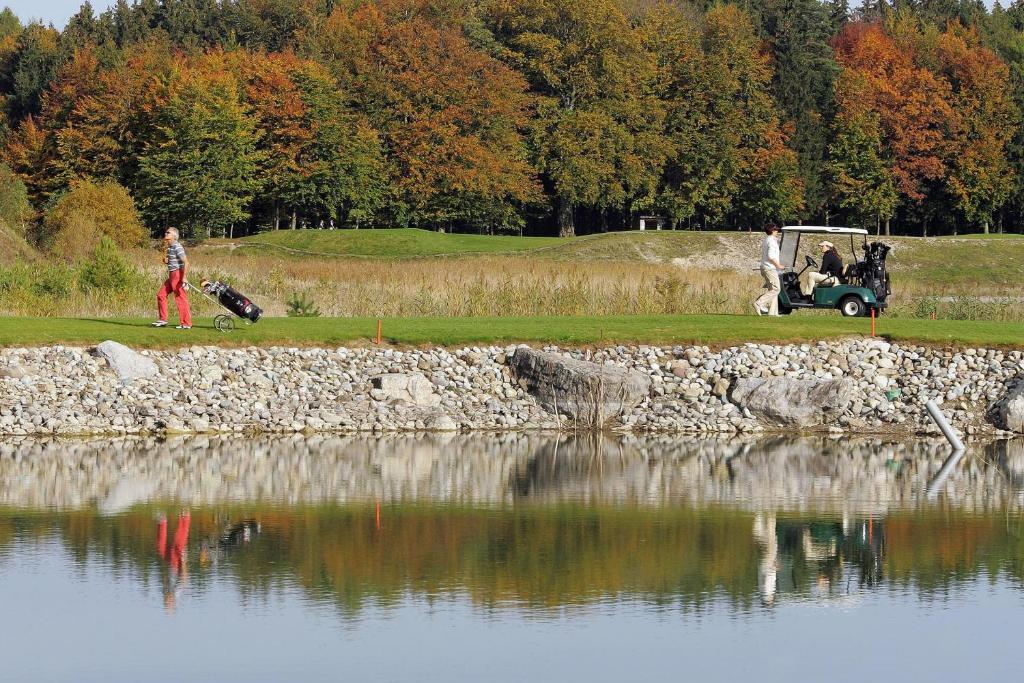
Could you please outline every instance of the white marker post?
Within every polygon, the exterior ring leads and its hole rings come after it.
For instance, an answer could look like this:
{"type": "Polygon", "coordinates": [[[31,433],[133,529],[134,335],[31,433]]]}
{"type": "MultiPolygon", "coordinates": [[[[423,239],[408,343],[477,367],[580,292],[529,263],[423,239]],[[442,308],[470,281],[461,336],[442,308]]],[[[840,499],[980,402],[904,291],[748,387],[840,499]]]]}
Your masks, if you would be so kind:
{"type": "Polygon", "coordinates": [[[933,399],[926,402],[926,408],[931,418],[939,427],[956,452],[964,450],[964,445],[933,399]]]}

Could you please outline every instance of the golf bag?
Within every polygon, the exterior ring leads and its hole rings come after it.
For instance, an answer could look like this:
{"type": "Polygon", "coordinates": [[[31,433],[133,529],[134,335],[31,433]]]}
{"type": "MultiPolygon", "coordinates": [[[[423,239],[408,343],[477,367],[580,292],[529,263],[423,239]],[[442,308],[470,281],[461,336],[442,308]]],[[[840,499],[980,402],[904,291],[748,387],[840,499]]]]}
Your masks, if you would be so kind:
{"type": "Polygon", "coordinates": [[[859,274],[862,286],[869,289],[873,292],[880,303],[884,303],[891,291],[889,277],[886,268],[886,257],[892,247],[880,242],[872,242],[864,246],[865,254],[864,261],[859,264],[860,268],[859,274]]]}
{"type": "Polygon", "coordinates": [[[203,281],[202,286],[203,292],[210,296],[215,297],[218,303],[226,309],[240,318],[254,322],[258,321],[263,311],[243,295],[222,282],[216,281],[203,281]]]}

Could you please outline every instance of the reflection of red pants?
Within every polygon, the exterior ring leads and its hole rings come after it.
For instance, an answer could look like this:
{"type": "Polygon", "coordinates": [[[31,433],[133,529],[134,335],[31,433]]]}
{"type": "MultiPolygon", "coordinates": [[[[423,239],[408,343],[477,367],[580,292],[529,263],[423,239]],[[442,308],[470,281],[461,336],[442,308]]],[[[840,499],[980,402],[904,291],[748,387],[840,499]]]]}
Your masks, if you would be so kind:
{"type": "Polygon", "coordinates": [[[166,321],[168,316],[167,298],[169,294],[173,293],[181,324],[189,327],[192,323],[189,303],[183,277],[183,270],[170,271],[167,279],[157,294],[158,316],[159,320],[166,321]]]}
{"type": "Polygon", "coordinates": [[[179,516],[172,546],[167,546],[167,520],[162,516],[158,523],[156,545],[158,554],[169,563],[173,571],[177,573],[181,568],[185,550],[187,545],[190,525],[190,513],[184,513],[179,516]]]}

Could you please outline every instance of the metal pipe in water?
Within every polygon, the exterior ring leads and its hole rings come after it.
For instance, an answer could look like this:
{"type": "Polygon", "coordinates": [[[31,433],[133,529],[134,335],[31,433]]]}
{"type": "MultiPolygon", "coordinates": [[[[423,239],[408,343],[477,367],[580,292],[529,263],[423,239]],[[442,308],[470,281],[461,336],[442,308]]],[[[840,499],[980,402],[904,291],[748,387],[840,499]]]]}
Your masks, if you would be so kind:
{"type": "Polygon", "coordinates": [[[964,450],[964,445],[933,399],[926,402],[926,408],[930,416],[955,450],[964,450]]]}
{"type": "Polygon", "coordinates": [[[926,492],[928,498],[933,498],[937,496],[939,490],[946,481],[949,475],[963,457],[964,450],[954,450],[944,462],[941,468],[927,485],[926,492]]]}

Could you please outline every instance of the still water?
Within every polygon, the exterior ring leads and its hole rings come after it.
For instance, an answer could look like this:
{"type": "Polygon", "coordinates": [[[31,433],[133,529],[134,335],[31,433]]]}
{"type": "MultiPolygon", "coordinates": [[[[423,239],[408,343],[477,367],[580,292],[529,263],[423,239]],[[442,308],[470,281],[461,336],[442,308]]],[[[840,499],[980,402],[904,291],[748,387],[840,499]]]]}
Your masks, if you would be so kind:
{"type": "Polygon", "coordinates": [[[943,443],[830,440],[562,439],[516,436],[447,437],[126,440],[73,442],[28,440],[0,444],[0,681],[660,681],[671,679],[710,681],[890,680],[959,681],[1017,677],[1024,620],[1024,442],[973,445],[966,457],[950,462],[943,443]]]}

